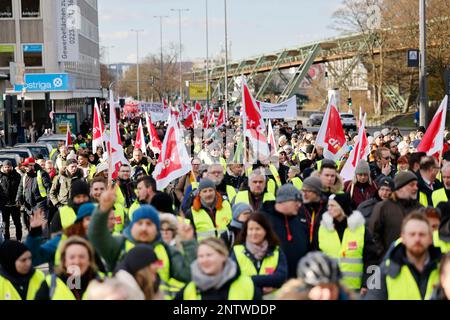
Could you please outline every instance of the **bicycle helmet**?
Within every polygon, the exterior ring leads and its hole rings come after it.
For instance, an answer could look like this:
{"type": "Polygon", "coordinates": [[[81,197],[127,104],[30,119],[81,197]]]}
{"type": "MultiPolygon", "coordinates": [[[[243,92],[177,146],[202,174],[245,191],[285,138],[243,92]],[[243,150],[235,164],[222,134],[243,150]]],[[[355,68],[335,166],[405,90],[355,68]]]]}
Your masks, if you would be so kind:
{"type": "Polygon", "coordinates": [[[297,268],[297,274],[298,278],[302,279],[306,284],[312,286],[316,286],[321,284],[338,283],[342,276],[341,272],[338,265],[337,261],[327,256],[321,252],[310,252],[304,257],[300,261],[297,268]]]}

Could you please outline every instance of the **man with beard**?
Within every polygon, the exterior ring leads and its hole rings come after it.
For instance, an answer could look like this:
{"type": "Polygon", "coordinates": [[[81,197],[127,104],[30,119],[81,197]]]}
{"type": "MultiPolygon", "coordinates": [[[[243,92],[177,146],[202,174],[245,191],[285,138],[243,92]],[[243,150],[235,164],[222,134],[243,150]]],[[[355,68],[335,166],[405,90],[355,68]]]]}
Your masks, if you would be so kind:
{"type": "Polygon", "coordinates": [[[125,214],[128,214],[128,211],[135,199],[135,195],[132,180],[130,179],[131,175],[131,168],[128,164],[124,164],[119,168],[118,178],[115,183],[119,186],[116,190],[116,202],[115,207],[121,206],[124,207],[125,214]]]}
{"type": "Polygon", "coordinates": [[[1,167],[0,172],[0,211],[1,211],[5,229],[4,232],[4,240],[10,240],[10,217],[12,217],[16,231],[16,240],[21,242],[22,236],[22,227],[20,210],[17,206],[15,201],[21,178],[20,174],[15,171],[10,161],[6,159],[1,167]]]}
{"type": "Polygon", "coordinates": [[[33,210],[38,207],[42,209],[45,213],[47,219],[48,217],[48,203],[47,194],[51,186],[51,181],[49,175],[39,166],[35,162],[34,158],[27,158],[22,164],[25,169],[25,173],[22,178],[17,192],[16,203],[20,206],[24,206],[27,214],[25,217],[25,223],[28,229],[29,225],[28,215],[31,215],[33,210]]]}
{"type": "Polygon", "coordinates": [[[137,184],[137,198],[130,208],[128,215],[129,222],[133,217],[133,213],[142,205],[149,205],[157,192],[156,187],[156,182],[154,178],[150,176],[145,176],[138,179],[137,184]]]}
{"type": "Polygon", "coordinates": [[[413,173],[409,171],[400,173],[394,178],[395,191],[391,198],[387,200],[377,204],[374,208],[368,224],[369,229],[373,236],[377,249],[377,253],[380,260],[383,258],[391,244],[400,237],[402,222],[407,215],[413,211],[422,207],[417,200],[418,186],[417,182],[419,178],[413,173]]]}
{"type": "Polygon", "coordinates": [[[50,192],[49,198],[52,203],[54,207],[59,208],[63,206],[68,204],[69,198],[70,193],[73,182],[80,179],[84,179],[83,176],[83,170],[78,168],[78,164],[77,160],[73,159],[69,159],[67,162],[67,166],[65,170],[54,178],[52,186],[50,192]]]}
{"type": "Polygon", "coordinates": [[[151,163],[146,156],[145,158],[141,149],[134,149],[133,152],[133,157],[130,162],[131,168],[134,169],[138,167],[140,167],[144,170],[147,175],[151,174],[152,170],[151,169],[152,164],[151,163]]]}
{"type": "Polygon", "coordinates": [[[432,231],[428,221],[424,215],[419,212],[414,212],[404,219],[401,229],[401,239],[396,242],[380,266],[381,270],[379,279],[381,279],[380,286],[376,289],[370,288],[366,298],[368,300],[426,300],[430,299],[435,285],[439,284],[439,277],[438,266],[442,254],[440,250],[433,246],[432,231]]]}

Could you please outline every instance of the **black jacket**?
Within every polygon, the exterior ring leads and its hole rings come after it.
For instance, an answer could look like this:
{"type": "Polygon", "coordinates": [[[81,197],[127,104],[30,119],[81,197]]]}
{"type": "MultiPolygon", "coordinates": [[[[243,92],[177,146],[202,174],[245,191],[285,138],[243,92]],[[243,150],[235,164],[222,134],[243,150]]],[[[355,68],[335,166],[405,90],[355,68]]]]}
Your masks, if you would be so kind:
{"type": "Polygon", "coordinates": [[[438,180],[436,180],[433,184],[433,190],[430,189],[425,182],[419,171],[417,174],[418,180],[418,188],[419,190],[417,194],[417,200],[421,199],[420,198],[420,193],[422,193],[426,194],[429,206],[433,206],[432,197],[432,193],[435,191],[444,187],[442,183],[438,180]]]}
{"type": "MultiPolygon", "coordinates": [[[[372,181],[377,181],[383,177],[385,177],[385,176],[382,172],[381,168],[378,166],[376,162],[374,162],[370,164],[370,169],[371,177],[372,181]]],[[[391,173],[387,176],[393,179],[394,179],[397,169],[392,165],[391,166],[391,173]]]]}
{"type": "Polygon", "coordinates": [[[318,233],[323,213],[327,212],[327,201],[325,198],[321,198],[320,202],[315,203],[303,204],[299,212],[299,217],[303,227],[307,230],[307,234],[305,240],[309,245],[311,251],[315,251],[319,250],[316,245],[318,242],[318,233]],[[312,219],[314,214],[314,222],[312,219]]]}
{"type": "MultiPolygon", "coordinates": [[[[47,197],[42,197],[39,191],[37,180],[37,171],[31,174],[27,174],[28,178],[31,178],[32,180],[29,188],[23,185],[23,177],[21,180],[17,194],[16,201],[18,201],[22,204],[24,204],[27,209],[30,210],[37,205],[41,205],[47,207],[47,197]]],[[[43,185],[47,192],[47,194],[49,193],[52,183],[48,173],[42,170],[40,166],[36,165],[36,170],[41,170],[43,185]]]]}
{"type": "Polygon", "coordinates": [[[231,175],[227,172],[224,177],[223,181],[224,185],[228,185],[232,186],[236,189],[239,190],[239,189],[243,183],[247,181],[247,177],[243,176],[237,176],[239,177],[233,176],[231,175]]]}
{"type": "Polygon", "coordinates": [[[379,199],[378,193],[375,193],[375,196],[363,202],[358,206],[357,210],[361,212],[365,218],[367,223],[369,220],[375,205],[382,201],[380,197],[379,199]]]}
{"type": "Polygon", "coordinates": [[[0,207],[7,205],[10,206],[15,205],[17,193],[21,179],[21,175],[14,170],[10,174],[6,174],[0,171],[0,207]]]}
{"type": "Polygon", "coordinates": [[[288,278],[296,278],[297,266],[300,259],[307,254],[310,249],[310,245],[306,239],[308,239],[309,230],[306,224],[302,222],[300,216],[287,217],[281,213],[276,211],[275,207],[273,206],[268,210],[264,211],[270,221],[274,231],[277,235],[281,242],[281,248],[286,256],[288,268],[288,278]]]}

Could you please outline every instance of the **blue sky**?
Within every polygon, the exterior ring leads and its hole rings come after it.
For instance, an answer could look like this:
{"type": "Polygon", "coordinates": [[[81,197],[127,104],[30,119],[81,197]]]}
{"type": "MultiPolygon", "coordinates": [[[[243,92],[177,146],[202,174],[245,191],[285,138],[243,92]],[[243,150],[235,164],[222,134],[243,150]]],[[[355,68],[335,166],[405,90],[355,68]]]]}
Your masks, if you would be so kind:
{"type": "MultiPolygon", "coordinates": [[[[190,12],[183,12],[182,23],[183,60],[204,58],[206,54],[205,0],[99,0],[100,46],[115,46],[106,50],[105,62],[136,62],[136,33],[130,32],[131,29],[144,29],[140,36],[140,57],[160,52],[160,33],[159,20],[152,17],[159,15],[168,15],[163,24],[163,46],[167,47],[172,43],[178,46],[179,41],[178,24],[178,12],[173,12],[169,9],[188,8],[190,12]]],[[[231,42],[231,58],[234,60],[270,52],[337,35],[336,31],[330,29],[332,13],[340,6],[342,0],[227,0],[228,37],[231,42]]],[[[208,0],[209,40],[210,57],[216,55],[224,44],[224,0],[208,0]]]]}

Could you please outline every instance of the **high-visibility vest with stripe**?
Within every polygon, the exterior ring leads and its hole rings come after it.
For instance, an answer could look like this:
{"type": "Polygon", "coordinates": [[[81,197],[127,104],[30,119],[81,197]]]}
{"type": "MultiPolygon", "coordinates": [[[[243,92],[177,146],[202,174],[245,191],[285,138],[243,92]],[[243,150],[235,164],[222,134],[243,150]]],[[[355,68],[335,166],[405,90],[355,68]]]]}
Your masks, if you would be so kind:
{"type": "Polygon", "coordinates": [[[211,237],[220,237],[221,234],[226,231],[229,224],[232,220],[232,212],[230,203],[225,200],[222,203],[222,208],[216,212],[215,221],[212,221],[211,217],[203,208],[198,211],[192,208],[192,215],[195,229],[198,241],[211,237]]]}
{"type": "MultiPolygon", "coordinates": [[[[75,296],[66,284],[58,277],[54,274],[49,274],[51,275],[46,276],[45,280],[49,288],[50,294],[50,299],[53,300],[61,301],[72,300],[76,300],[75,296]]],[[[86,300],[88,292],[87,289],[82,296],[82,300],[86,300]]]]}
{"type": "Polygon", "coordinates": [[[433,207],[435,207],[435,208],[442,202],[448,202],[448,199],[445,188],[442,188],[437,190],[432,193],[432,197],[433,207]]]}
{"type": "Polygon", "coordinates": [[[441,249],[442,254],[447,254],[449,251],[450,253],[450,242],[448,242],[441,240],[439,235],[439,231],[434,231],[433,234],[433,245],[441,249]]]}
{"type": "MultiPolygon", "coordinates": [[[[23,300],[13,285],[6,277],[0,276],[0,300],[14,300],[12,301],[23,300]]],[[[28,283],[28,287],[26,296],[26,300],[34,300],[36,294],[45,278],[45,274],[39,270],[35,270],[34,274],[30,279],[28,283]]]]}
{"type": "MultiPolygon", "coordinates": [[[[409,268],[407,265],[403,265],[400,270],[399,274],[394,278],[387,274],[386,277],[386,286],[387,290],[388,300],[423,300],[418,286],[416,281],[409,268]]],[[[425,296],[425,300],[429,300],[431,298],[435,285],[439,284],[439,278],[438,267],[431,272],[429,276],[427,284],[427,288],[425,296]]],[[[389,266],[391,260],[387,260],[385,265],[389,266]]]]}
{"type": "Polygon", "coordinates": [[[128,213],[129,209],[129,208],[126,207],[126,200],[119,186],[118,188],[117,186],[116,191],[116,200],[115,207],[120,206],[122,206],[124,210],[125,213],[128,213]]]}
{"type": "Polygon", "coordinates": [[[67,205],[62,207],[59,210],[62,229],[65,229],[73,225],[76,220],[76,214],[74,210],[74,209],[67,205]]]}
{"type": "MultiPolygon", "coordinates": [[[[173,300],[178,292],[186,285],[182,282],[171,277],[170,272],[170,259],[168,254],[163,244],[159,243],[153,247],[156,257],[157,255],[159,266],[158,271],[157,271],[161,281],[160,288],[163,293],[165,300],[173,300]]],[[[134,243],[126,239],[125,244],[125,253],[128,252],[135,247],[134,243]]]]}
{"type": "Polygon", "coordinates": [[[301,179],[297,177],[296,177],[292,179],[291,182],[296,188],[297,189],[300,191],[302,189],[303,183],[301,179]]]}
{"type": "Polygon", "coordinates": [[[319,249],[327,255],[338,260],[343,277],[342,281],[349,289],[360,289],[362,284],[362,278],[364,270],[363,261],[363,254],[365,231],[365,226],[363,225],[352,231],[349,227],[345,229],[342,243],[336,230],[330,230],[321,225],[319,229],[319,249]]]}
{"type": "MultiPolygon", "coordinates": [[[[241,203],[243,203],[250,204],[249,195],[249,191],[241,191],[236,195],[235,199],[234,204],[241,203]]],[[[263,203],[265,203],[271,201],[276,201],[276,200],[275,196],[271,193],[265,193],[263,197],[263,203]]]]}
{"type": "Polygon", "coordinates": [[[274,250],[273,254],[264,258],[260,267],[258,271],[251,259],[249,257],[246,249],[244,245],[238,245],[233,248],[240,270],[242,274],[248,276],[265,275],[269,275],[273,274],[276,270],[278,266],[279,256],[280,252],[278,247],[274,250]]]}
{"type": "Polygon", "coordinates": [[[428,198],[426,194],[422,192],[419,192],[419,202],[422,206],[427,207],[428,207],[428,198]]]}
{"type": "MultiPolygon", "coordinates": [[[[245,275],[241,275],[231,284],[228,293],[228,300],[236,301],[253,300],[254,298],[254,284],[251,278],[245,275]]],[[[184,290],[183,295],[183,300],[202,300],[201,292],[197,288],[194,282],[190,282],[184,290]]]]}
{"type": "MultiPolygon", "coordinates": [[[[44,186],[42,177],[42,173],[39,169],[39,171],[37,171],[37,183],[39,192],[41,197],[43,198],[47,197],[47,191],[45,187],[44,186]]],[[[27,175],[24,175],[23,178],[23,193],[24,197],[27,190],[25,187],[25,184],[27,175]]]]}

